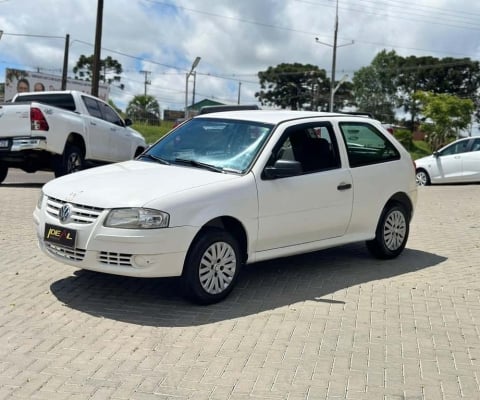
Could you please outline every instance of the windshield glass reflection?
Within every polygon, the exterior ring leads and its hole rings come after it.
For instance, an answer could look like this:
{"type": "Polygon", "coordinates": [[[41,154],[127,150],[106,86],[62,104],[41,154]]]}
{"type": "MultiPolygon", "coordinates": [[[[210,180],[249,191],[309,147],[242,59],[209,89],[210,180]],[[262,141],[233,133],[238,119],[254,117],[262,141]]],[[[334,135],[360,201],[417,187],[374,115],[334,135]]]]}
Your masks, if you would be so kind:
{"type": "Polygon", "coordinates": [[[224,172],[232,172],[243,173],[248,169],[267,139],[273,127],[272,125],[253,122],[222,119],[202,118],[195,118],[180,126],[151,147],[146,153],[169,163],[195,167],[210,166],[224,172]]]}

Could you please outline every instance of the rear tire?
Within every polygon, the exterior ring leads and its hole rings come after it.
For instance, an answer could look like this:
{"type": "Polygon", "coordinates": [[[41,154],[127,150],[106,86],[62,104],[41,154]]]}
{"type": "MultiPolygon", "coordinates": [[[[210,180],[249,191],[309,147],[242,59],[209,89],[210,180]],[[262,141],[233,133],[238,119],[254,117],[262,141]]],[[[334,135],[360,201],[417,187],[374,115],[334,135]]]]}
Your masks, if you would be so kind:
{"type": "Polygon", "coordinates": [[[366,242],[367,247],[371,254],[380,259],[391,259],[396,257],[402,252],[406,245],[409,234],[409,217],[404,207],[399,204],[390,204],[384,209],[378,223],[376,231],[376,237],[372,240],[366,242]]]}
{"type": "Polygon", "coordinates": [[[84,163],[84,157],[82,151],[76,146],[67,144],[64,151],[63,155],[57,157],[54,161],[54,171],[55,177],[58,177],[72,173],[77,172],[83,169],[84,163]]]}
{"type": "Polygon", "coordinates": [[[8,172],[8,167],[1,164],[0,165],[0,183],[1,183],[6,179],[8,172]]]}
{"type": "Polygon", "coordinates": [[[204,305],[215,303],[224,299],[232,290],[238,277],[242,262],[241,257],[240,248],[236,239],[229,233],[220,229],[210,229],[205,230],[195,239],[190,248],[185,261],[182,277],[182,287],[184,295],[193,302],[204,305]]]}

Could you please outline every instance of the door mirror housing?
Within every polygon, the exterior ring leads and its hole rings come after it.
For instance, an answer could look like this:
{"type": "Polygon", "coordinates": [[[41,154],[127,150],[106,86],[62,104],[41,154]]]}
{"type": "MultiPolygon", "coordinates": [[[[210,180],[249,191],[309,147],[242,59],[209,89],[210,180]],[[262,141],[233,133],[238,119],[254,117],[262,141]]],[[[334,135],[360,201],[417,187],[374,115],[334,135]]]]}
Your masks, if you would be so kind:
{"type": "Polygon", "coordinates": [[[274,179],[294,176],[302,174],[303,171],[300,162],[292,160],[281,160],[276,161],[273,166],[268,166],[264,168],[263,177],[266,179],[274,179]]]}

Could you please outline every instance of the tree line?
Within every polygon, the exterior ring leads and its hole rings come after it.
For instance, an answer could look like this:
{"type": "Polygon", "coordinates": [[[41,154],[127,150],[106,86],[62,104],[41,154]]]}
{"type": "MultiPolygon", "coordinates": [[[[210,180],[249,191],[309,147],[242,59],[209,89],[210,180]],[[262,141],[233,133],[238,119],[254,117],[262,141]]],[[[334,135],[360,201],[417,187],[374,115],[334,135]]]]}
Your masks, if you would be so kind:
{"type": "MultiPolygon", "coordinates": [[[[387,123],[395,123],[399,114],[407,115],[401,123],[412,131],[418,127],[428,134],[428,140],[432,146],[436,148],[451,140],[459,130],[467,128],[473,114],[480,123],[480,63],[467,58],[437,58],[429,56],[420,57],[414,56],[402,57],[394,51],[381,50],[374,58],[369,66],[363,67],[355,72],[351,81],[334,81],[335,92],[333,110],[337,111],[350,107],[370,114],[380,121],[387,123]]],[[[262,105],[301,110],[329,111],[331,82],[326,70],[310,64],[283,63],[258,72],[260,90],[254,94],[262,105]]],[[[129,103],[126,110],[126,115],[138,121],[160,121],[160,107],[158,101],[151,95],[136,95],[129,103]]],[[[117,83],[122,87],[120,75],[123,71],[121,64],[116,60],[109,57],[101,61],[101,70],[100,79],[107,83],[117,83]]],[[[90,80],[93,68],[93,56],[81,55],[74,68],[75,78],[90,80]]]]}
{"type": "MultiPolygon", "coordinates": [[[[428,140],[435,148],[451,140],[459,130],[467,128],[475,111],[475,118],[480,121],[479,107],[480,69],[479,62],[466,58],[437,58],[429,56],[421,57],[414,56],[402,57],[394,51],[383,50],[376,55],[371,64],[356,71],[351,82],[334,82],[338,89],[335,94],[333,109],[337,111],[350,107],[372,114],[375,118],[386,123],[394,123],[398,114],[408,116],[402,122],[404,126],[412,131],[419,127],[428,134],[428,140]]],[[[260,90],[255,95],[262,105],[273,106],[283,108],[325,111],[329,109],[331,82],[325,70],[309,64],[287,64],[283,63],[259,72],[260,90]]]]}

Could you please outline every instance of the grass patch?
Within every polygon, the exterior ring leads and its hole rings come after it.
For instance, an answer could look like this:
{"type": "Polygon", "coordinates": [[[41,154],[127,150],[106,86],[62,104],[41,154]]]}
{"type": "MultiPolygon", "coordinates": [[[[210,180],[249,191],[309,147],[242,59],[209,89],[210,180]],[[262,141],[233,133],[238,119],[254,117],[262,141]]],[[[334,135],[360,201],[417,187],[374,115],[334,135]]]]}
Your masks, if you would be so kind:
{"type": "Polygon", "coordinates": [[[147,144],[152,144],[172,129],[174,122],[172,121],[162,121],[161,125],[157,126],[140,123],[134,123],[131,127],[141,133],[145,138],[147,144]]]}

